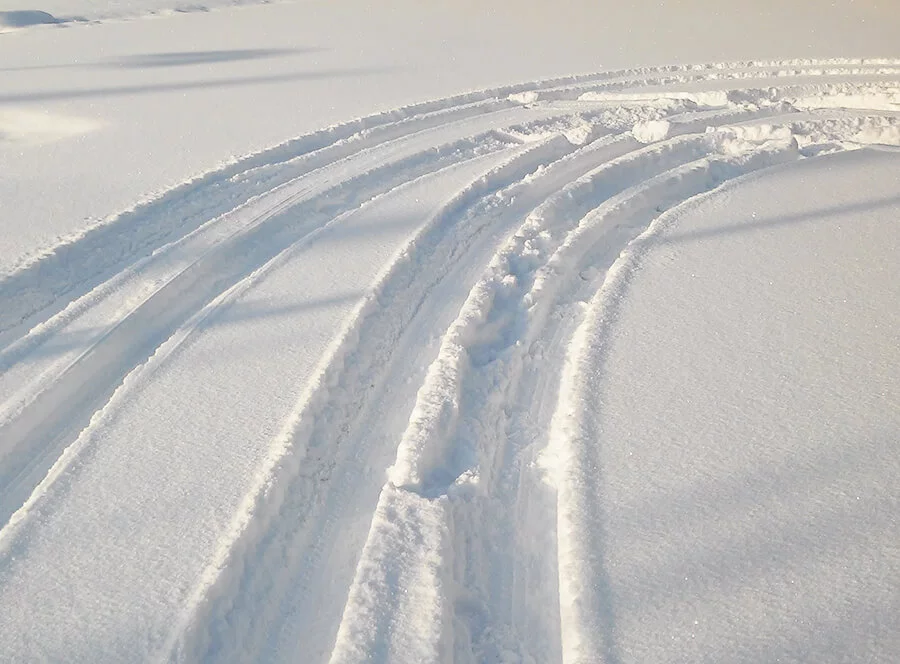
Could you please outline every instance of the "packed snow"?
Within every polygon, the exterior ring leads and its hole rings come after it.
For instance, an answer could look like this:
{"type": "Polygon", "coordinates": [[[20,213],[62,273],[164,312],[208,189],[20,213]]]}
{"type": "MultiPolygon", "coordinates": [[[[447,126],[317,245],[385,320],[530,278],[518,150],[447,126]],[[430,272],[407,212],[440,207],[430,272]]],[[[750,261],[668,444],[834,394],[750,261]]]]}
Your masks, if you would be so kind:
{"type": "Polygon", "coordinates": [[[28,9],[0,1],[0,409],[0,657],[3,661],[332,662],[891,662],[900,659],[900,62],[898,9],[866,3],[705,3],[511,3],[299,0],[281,3],[59,0],[28,9]]]}

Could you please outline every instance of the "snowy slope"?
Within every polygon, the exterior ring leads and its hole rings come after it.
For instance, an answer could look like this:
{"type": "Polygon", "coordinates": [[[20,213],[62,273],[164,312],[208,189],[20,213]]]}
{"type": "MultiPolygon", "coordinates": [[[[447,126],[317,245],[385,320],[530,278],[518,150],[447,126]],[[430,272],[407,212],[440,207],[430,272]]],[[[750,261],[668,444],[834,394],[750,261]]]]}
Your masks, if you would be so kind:
{"type": "Polygon", "coordinates": [[[86,1],[65,6],[100,23],[34,26],[0,36],[0,199],[7,229],[0,253],[0,659],[12,661],[597,662],[691,661],[891,661],[897,658],[897,460],[900,192],[900,59],[836,57],[890,51],[892,11],[839,3],[803,16],[815,30],[808,45],[835,58],[638,67],[646,61],[776,56],[795,43],[791,12],[761,4],[710,15],[702,2],[668,14],[639,6],[599,12],[576,2],[572,12],[397,2],[380,11],[352,3],[305,2],[120,21],[164,8],[151,3],[101,7],[86,1]],[[645,30],[646,49],[633,53],[617,22],[645,30]],[[694,40],[685,21],[703,16],[711,30],[694,40]],[[870,27],[848,31],[848,16],[870,27]]]}

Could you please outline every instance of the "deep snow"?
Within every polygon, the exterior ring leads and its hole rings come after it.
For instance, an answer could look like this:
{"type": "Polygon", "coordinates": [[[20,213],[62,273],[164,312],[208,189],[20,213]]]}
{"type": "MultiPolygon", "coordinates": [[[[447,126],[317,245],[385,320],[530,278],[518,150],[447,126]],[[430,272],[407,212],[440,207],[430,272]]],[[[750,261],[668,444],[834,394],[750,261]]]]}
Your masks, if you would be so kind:
{"type": "Polygon", "coordinates": [[[39,8],[69,21],[0,33],[0,204],[4,215],[0,265],[0,658],[15,661],[567,661],[893,661],[900,653],[896,635],[898,342],[900,79],[895,8],[844,2],[786,8],[770,3],[600,5],[308,2],[239,7],[78,1],[39,8]],[[638,66],[734,58],[725,64],[638,66]]]}

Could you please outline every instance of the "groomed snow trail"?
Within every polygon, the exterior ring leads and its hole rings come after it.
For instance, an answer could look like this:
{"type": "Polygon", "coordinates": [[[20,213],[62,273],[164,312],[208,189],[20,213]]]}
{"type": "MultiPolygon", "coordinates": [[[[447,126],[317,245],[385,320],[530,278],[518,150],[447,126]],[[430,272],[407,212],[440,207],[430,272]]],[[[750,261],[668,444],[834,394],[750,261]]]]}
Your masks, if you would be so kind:
{"type": "MultiPolygon", "coordinates": [[[[631,551],[646,557],[650,546],[687,546],[674,531],[633,532],[618,508],[642,501],[641,470],[620,468],[631,451],[605,445],[612,426],[618,441],[637,423],[621,405],[614,423],[604,421],[609,390],[626,402],[641,390],[619,388],[606,350],[638,249],[715,193],[766,182],[766,173],[801,174],[866,145],[900,146],[900,61],[829,60],[742,63],[636,69],[514,86],[421,104],[320,131],[199,178],[78,237],[0,279],[0,633],[0,658],[80,661],[617,662],[720,658],[722,646],[737,641],[724,618],[689,650],[660,650],[662,628],[627,603],[631,551]],[[656,630],[642,641],[642,624],[656,630]]],[[[769,623],[775,655],[797,658],[804,643],[769,623]]],[[[898,556],[880,536],[892,526],[876,514],[882,566],[896,571],[898,556]]],[[[877,509],[898,505],[885,469],[878,483],[877,509]]],[[[883,376],[877,409],[897,405],[897,382],[883,376]]],[[[742,431],[732,446],[753,442],[762,458],[777,448],[742,431]]],[[[837,546],[821,573],[859,557],[837,546]]],[[[874,598],[863,626],[891,614],[874,598]]],[[[691,532],[718,524],[717,503],[700,503],[711,517],[691,532]]],[[[699,587],[685,585],[685,597],[669,599],[673,616],[699,587]]],[[[873,654],[900,656],[896,641],[872,649],[873,654]]],[[[709,606],[746,600],[722,591],[709,606]]],[[[751,646],[741,642],[734,661],[750,661],[751,646]]],[[[821,642],[809,647],[821,662],[830,654],[821,642]]],[[[698,459],[715,447],[709,440],[695,450],[698,459]]],[[[646,314],[625,330],[638,336],[646,314]]],[[[882,168],[898,168],[892,153],[882,168]]]]}

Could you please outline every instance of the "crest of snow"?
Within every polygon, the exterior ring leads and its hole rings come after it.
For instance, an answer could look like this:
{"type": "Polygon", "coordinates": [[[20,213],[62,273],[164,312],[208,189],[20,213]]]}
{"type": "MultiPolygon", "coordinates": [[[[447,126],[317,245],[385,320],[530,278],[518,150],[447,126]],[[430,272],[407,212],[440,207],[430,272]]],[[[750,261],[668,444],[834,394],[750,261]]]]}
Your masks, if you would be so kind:
{"type": "Polygon", "coordinates": [[[897,111],[900,107],[900,90],[878,90],[871,93],[855,94],[838,93],[827,95],[803,97],[790,100],[793,105],[798,108],[827,108],[864,109],[868,111],[897,111]]]}
{"type": "Polygon", "coordinates": [[[853,141],[864,144],[880,144],[900,147],[900,126],[896,125],[889,125],[887,126],[865,126],[853,137],[853,141]]]}
{"type": "Polygon", "coordinates": [[[717,91],[700,92],[690,93],[683,98],[687,100],[695,102],[699,106],[713,108],[723,108],[729,106],[730,101],[728,92],[723,90],[715,90],[717,91]]]}
{"type": "Polygon", "coordinates": [[[712,134],[718,149],[721,153],[730,156],[741,155],[762,148],[790,148],[797,149],[799,145],[797,139],[789,127],[769,124],[762,124],[758,125],[738,125],[716,129],[711,127],[707,133],[712,134]]]}
{"type": "Polygon", "coordinates": [[[670,128],[670,122],[663,120],[651,120],[637,123],[632,130],[632,133],[636,139],[642,143],[647,144],[663,140],[668,136],[670,128]]]}
{"type": "Polygon", "coordinates": [[[789,140],[792,135],[791,129],[785,126],[762,123],[764,124],[742,125],[735,125],[723,128],[719,132],[747,141],[758,143],[773,140],[789,140]]]}
{"type": "Polygon", "coordinates": [[[593,91],[586,92],[578,97],[579,101],[608,102],[639,102],[658,107],[662,107],[676,101],[690,101],[701,107],[714,108],[721,108],[729,106],[729,99],[728,92],[723,90],[703,92],[667,92],[663,93],[653,92],[627,92],[623,93],[615,92],[593,91]]]}

